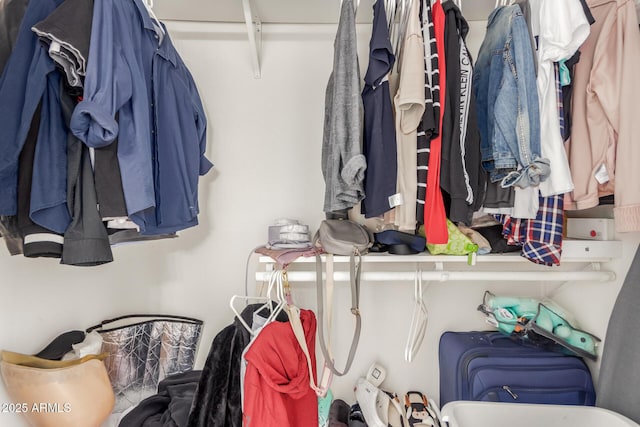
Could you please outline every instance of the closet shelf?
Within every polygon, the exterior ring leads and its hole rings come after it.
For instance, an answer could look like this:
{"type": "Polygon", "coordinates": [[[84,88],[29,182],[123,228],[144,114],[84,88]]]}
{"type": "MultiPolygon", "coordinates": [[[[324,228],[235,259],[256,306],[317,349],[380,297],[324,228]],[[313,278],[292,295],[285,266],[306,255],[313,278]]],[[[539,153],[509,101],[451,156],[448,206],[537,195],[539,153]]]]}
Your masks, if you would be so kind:
{"type": "MultiPolygon", "coordinates": [[[[334,24],[338,22],[341,0],[305,0],[301,2],[297,0],[253,0],[252,9],[259,14],[264,24],[334,24]]],[[[243,2],[236,0],[185,0],[181,1],[169,0],[155,0],[153,8],[159,19],[166,20],[224,23],[244,23],[243,2]]],[[[462,13],[468,21],[485,21],[495,6],[495,0],[463,0],[462,13]]],[[[372,9],[373,1],[361,1],[356,16],[357,23],[368,24],[372,22],[372,9]]]]}
{"type": "MultiPolygon", "coordinates": [[[[369,254],[362,257],[363,266],[362,281],[415,281],[418,265],[423,280],[432,281],[511,281],[515,282],[548,281],[598,281],[607,282],[615,279],[615,273],[601,269],[601,263],[620,257],[622,253],[622,241],[613,241],[564,240],[561,266],[569,264],[586,264],[587,269],[577,270],[564,270],[534,264],[522,257],[518,253],[481,255],[476,257],[476,265],[468,266],[468,256],[431,255],[427,253],[411,255],[369,254]],[[410,266],[410,269],[406,268],[395,269],[389,268],[385,270],[383,266],[391,267],[392,264],[410,266]]],[[[292,281],[316,281],[315,257],[299,258],[291,264],[295,267],[289,269],[288,277],[292,281]]],[[[259,256],[259,263],[266,265],[266,271],[256,272],[256,280],[263,281],[268,280],[271,270],[275,265],[275,260],[266,256],[259,256]]],[[[334,256],[335,270],[340,270],[340,265],[346,266],[349,262],[349,256],[334,256]]],[[[349,281],[349,271],[334,271],[334,281],[349,281]]],[[[326,256],[322,255],[322,261],[326,261],[326,256]]]]}

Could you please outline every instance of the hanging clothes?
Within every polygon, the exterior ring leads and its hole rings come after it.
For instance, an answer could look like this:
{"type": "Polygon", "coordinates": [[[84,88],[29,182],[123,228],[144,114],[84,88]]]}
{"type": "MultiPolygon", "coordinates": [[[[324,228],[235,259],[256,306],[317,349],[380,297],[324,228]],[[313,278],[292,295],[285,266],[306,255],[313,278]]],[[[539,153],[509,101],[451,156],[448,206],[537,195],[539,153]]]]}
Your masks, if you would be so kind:
{"type": "MultiPolygon", "coordinates": [[[[67,142],[68,164],[68,199],[69,209],[72,214],[72,221],[64,235],[64,242],[61,261],[62,264],[82,266],[92,266],[104,264],[113,261],[113,257],[107,232],[99,215],[94,182],[94,172],[91,166],[89,148],[85,145],[73,134],[69,133],[67,142]]],[[[62,89],[61,98],[65,122],[69,124],[73,110],[77,104],[77,99],[66,91],[62,89]]]]}
{"type": "Polygon", "coordinates": [[[532,14],[531,9],[530,0],[518,0],[514,2],[520,7],[523,17],[526,23],[529,30],[529,39],[531,44],[531,48],[533,53],[532,58],[536,77],[538,72],[538,66],[537,43],[533,33],[532,24],[532,14]]]}
{"type": "Polygon", "coordinates": [[[443,8],[446,18],[444,43],[447,68],[445,108],[443,116],[440,185],[443,191],[448,218],[455,223],[471,224],[473,213],[481,207],[484,196],[485,174],[481,167],[480,146],[480,137],[477,119],[475,98],[472,91],[473,65],[465,40],[470,27],[453,1],[443,3],[443,8]]]}
{"type": "MultiPolygon", "coordinates": [[[[244,390],[245,395],[243,420],[245,427],[256,425],[263,427],[293,427],[318,425],[318,406],[317,395],[310,386],[309,372],[306,358],[295,336],[289,323],[272,322],[266,325],[246,353],[247,367],[244,390]]],[[[316,367],[315,344],[316,319],[314,313],[308,310],[300,310],[300,316],[305,338],[311,359],[311,366],[316,367]]]]}
{"type": "MultiPolygon", "coordinates": [[[[512,215],[515,202],[515,188],[512,186],[506,188],[501,186],[499,181],[495,182],[487,179],[486,187],[486,191],[483,204],[483,210],[487,213],[507,215],[512,215]]],[[[531,46],[532,58],[536,75],[537,75],[537,45],[534,39],[531,29],[531,13],[529,0],[521,0],[514,2],[520,7],[529,32],[529,38],[531,46]]]]}
{"type": "Polygon", "coordinates": [[[487,179],[485,196],[483,204],[483,210],[485,213],[506,214],[512,215],[515,200],[515,190],[514,186],[505,188],[500,185],[500,182],[491,182],[487,179]]]}
{"type": "Polygon", "coordinates": [[[397,145],[397,192],[402,198],[402,203],[394,208],[395,212],[394,224],[403,232],[414,233],[416,228],[417,176],[415,168],[417,164],[417,131],[425,110],[425,77],[424,44],[421,30],[419,13],[420,5],[419,1],[413,1],[410,8],[402,51],[402,61],[398,89],[394,98],[397,145]]]}
{"type": "Polygon", "coordinates": [[[170,233],[196,225],[198,212],[197,189],[198,175],[206,174],[213,165],[204,156],[206,145],[206,117],[192,77],[173,46],[168,35],[152,20],[142,1],[99,0],[95,2],[91,44],[83,102],[78,103],[71,122],[73,133],[91,147],[102,147],[111,144],[116,136],[120,136],[118,153],[128,214],[144,234],[159,234],[170,233]],[[114,49],[118,49],[121,55],[113,55],[114,49]],[[114,121],[117,112],[119,122],[114,121]]]}
{"type": "Polygon", "coordinates": [[[446,219],[446,215],[442,193],[440,187],[440,171],[442,136],[442,128],[446,90],[446,73],[444,43],[445,17],[440,0],[436,0],[432,7],[435,37],[437,46],[438,66],[439,71],[438,76],[440,110],[438,122],[440,127],[438,134],[431,140],[424,210],[424,229],[427,242],[431,244],[446,244],[448,240],[448,235],[446,219]]]}
{"type": "MultiPolygon", "coordinates": [[[[572,126],[572,105],[573,85],[573,81],[575,73],[575,65],[579,62],[581,53],[578,49],[571,58],[563,62],[564,67],[566,67],[568,75],[568,82],[563,82],[562,87],[562,94],[564,106],[564,123],[565,123],[563,135],[563,140],[567,141],[570,137],[572,126]]],[[[580,0],[586,18],[590,26],[594,24],[595,20],[585,0],[580,0]]]]}
{"type": "Polygon", "coordinates": [[[560,264],[562,249],[563,217],[564,218],[563,204],[564,194],[555,196],[545,197],[540,196],[539,204],[540,208],[535,219],[520,219],[507,216],[498,216],[498,220],[503,223],[503,234],[507,239],[508,245],[522,245],[521,255],[534,263],[551,266],[560,264]]]}
{"type": "Polygon", "coordinates": [[[322,157],[322,169],[325,185],[324,212],[332,212],[351,208],[365,197],[363,181],[366,167],[366,160],[362,152],[362,121],[363,107],[360,95],[360,72],[357,54],[357,40],[355,20],[355,12],[353,0],[344,0],[342,4],[339,23],[334,45],[333,69],[326,88],[322,157]]]}
{"type": "Polygon", "coordinates": [[[77,265],[97,265],[111,260],[110,239],[101,220],[126,219],[131,206],[137,223],[129,225],[143,230],[150,238],[126,231],[112,234],[114,242],[145,240],[175,236],[176,231],[196,225],[199,211],[197,196],[198,178],[213,167],[204,155],[206,144],[206,117],[193,78],[177,53],[161,23],[152,20],[143,1],[101,0],[97,2],[76,0],[33,0],[20,6],[20,0],[12,0],[0,6],[0,19],[13,21],[0,32],[0,57],[3,67],[0,77],[0,162],[0,226],[11,254],[23,253],[27,256],[62,256],[62,263],[77,265]],[[83,154],[82,141],[99,149],[83,154]],[[85,140],[71,142],[70,127],[85,140]],[[63,235],[71,244],[68,251],[63,248],[63,235]],[[72,113],[68,108],[84,97],[72,113]],[[124,142],[122,146],[113,142],[117,137],[124,142]]]}
{"type": "MultiPolygon", "coordinates": [[[[524,219],[506,215],[498,216],[503,225],[503,232],[509,244],[522,246],[520,255],[535,263],[549,266],[560,265],[564,227],[564,194],[545,197],[539,194],[537,204],[539,206],[534,219],[524,219]]],[[[553,81],[558,101],[556,108],[560,133],[564,132],[564,109],[558,64],[555,64],[553,81]]]]}
{"type": "Polygon", "coordinates": [[[27,7],[14,48],[0,79],[0,128],[4,129],[0,135],[0,215],[15,215],[17,211],[17,191],[18,159],[23,147],[37,107],[46,94],[41,110],[42,117],[38,139],[43,142],[36,151],[34,159],[35,169],[39,169],[38,165],[44,165],[44,169],[38,171],[38,175],[33,177],[35,191],[32,195],[30,214],[34,222],[43,227],[58,233],[63,233],[71,220],[66,205],[66,159],[65,155],[66,133],[62,122],[58,98],[56,94],[59,89],[59,77],[55,70],[55,65],[44,48],[37,42],[37,38],[31,30],[32,26],[43,19],[62,2],[49,0],[32,0],[27,7]]]}
{"type": "Polygon", "coordinates": [[[90,147],[97,148],[108,145],[119,135],[121,143],[119,157],[128,212],[132,219],[144,210],[155,206],[152,164],[151,131],[150,103],[151,97],[150,81],[151,73],[151,57],[145,47],[153,44],[153,36],[149,36],[140,24],[144,14],[148,15],[146,9],[139,11],[134,1],[96,0],[94,6],[91,41],[83,101],[78,104],[71,119],[71,129],[77,137],[90,147]],[[119,112],[119,124],[113,118],[119,112]]]}
{"type": "MultiPolygon", "coordinates": [[[[82,97],[90,44],[94,5],[93,0],[66,0],[44,20],[33,26],[32,30],[39,36],[41,42],[47,46],[50,57],[55,61],[60,71],[66,78],[65,89],[61,89],[73,96],[82,97]]],[[[115,217],[126,217],[127,213],[121,181],[120,169],[117,159],[117,137],[113,143],[105,147],[94,149],[92,156],[93,169],[97,200],[101,216],[106,220],[115,217]]],[[[68,183],[69,188],[74,185],[71,179],[68,183]]],[[[71,213],[73,209],[69,203],[71,213]]],[[[74,192],[70,188],[68,192],[74,192]]]]}
{"type": "Polygon", "coordinates": [[[373,27],[369,50],[369,64],[364,79],[365,84],[362,94],[364,109],[364,146],[363,150],[367,163],[364,182],[366,196],[362,202],[361,209],[366,218],[380,216],[397,205],[389,199],[396,193],[397,165],[397,150],[395,129],[388,77],[395,62],[395,58],[389,37],[386,14],[383,0],[377,0],[373,6],[373,27]]]}
{"type": "Polygon", "coordinates": [[[613,194],[615,199],[614,212],[616,232],[640,231],[640,194],[635,183],[640,182],[640,147],[637,143],[640,127],[636,112],[637,102],[640,97],[640,87],[637,83],[637,77],[640,73],[640,34],[633,0],[586,0],[596,21],[589,36],[582,46],[580,61],[575,68],[572,120],[573,124],[571,137],[567,144],[567,148],[573,181],[575,186],[567,201],[567,209],[585,209],[598,205],[599,197],[613,194]]]}
{"type": "Polygon", "coordinates": [[[2,75],[3,70],[16,42],[17,36],[28,4],[28,0],[4,0],[0,6],[0,75],[2,75]]]}
{"type": "Polygon", "coordinates": [[[482,145],[482,159],[484,168],[488,171],[492,182],[502,181],[503,186],[517,185],[521,187],[536,186],[550,174],[549,161],[540,155],[540,126],[539,105],[528,30],[519,5],[512,5],[495,9],[488,18],[487,33],[480,49],[476,66],[474,81],[482,145]],[[517,170],[518,164],[522,168],[517,170]]]}
{"type": "Polygon", "coordinates": [[[439,71],[437,49],[431,4],[431,0],[422,0],[421,5],[421,30],[423,35],[425,68],[425,110],[417,132],[417,174],[416,219],[417,225],[424,225],[425,202],[427,189],[431,139],[437,136],[440,131],[440,94],[439,71]]]}
{"type": "Polygon", "coordinates": [[[534,35],[538,41],[538,68],[537,83],[540,105],[540,123],[541,155],[550,161],[550,176],[540,184],[540,193],[544,196],[568,193],[573,190],[573,183],[564,145],[558,122],[556,88],[554,74],[553,63],[568,59],[576,52],[589,35],[590,27],[579,0],[569,0],[558,2],[551,0],[530,0],[533,13],[532,24],[534,35]]]}
{"type": "Polygon", "coordinates": [[[39,130],[41,126],[41,105],[39,105],[34,113],[33,119],[25,140],[18,162],[17,215],[17,223],[22,244],[22,252],[25,257],[33,258],[37,257],[60,258],[62,253],[63,236],[36,224],[32,220],[30,215],[31,207],[31,194],[33,183],[33,169],[39,130]]]}
{"type": "MultiPolygon", "coordinates": [[[[188,422],[188,427],[209,427],[214,426],[237,427],[242,427],[241,384],[240,380],[241,358],[242,352],[251,340],[251,335],[237,318],[233,323],[223,329],[215,336],[206,359],[193,403],[188,422]]],[[[250,304],[241,312],[241,316],[247,324],[252,325],[255,312],[265,306],[261,304],[250,304]]],[[[282,311],[276,318],[276,322],[287,322],[288,318],[282,311]]]]}
{"type": "Polygon", "coordinates": [[[67,86],[74,88],[82,88],[88,57],[92,22],[93,12],[93,1],[75,0],[66,0],[42,21],[32,27],[33,32],[39,36],[40,40],[47,48],[49,55],[58,66],[62,73],[66,78],[67,86]]]}

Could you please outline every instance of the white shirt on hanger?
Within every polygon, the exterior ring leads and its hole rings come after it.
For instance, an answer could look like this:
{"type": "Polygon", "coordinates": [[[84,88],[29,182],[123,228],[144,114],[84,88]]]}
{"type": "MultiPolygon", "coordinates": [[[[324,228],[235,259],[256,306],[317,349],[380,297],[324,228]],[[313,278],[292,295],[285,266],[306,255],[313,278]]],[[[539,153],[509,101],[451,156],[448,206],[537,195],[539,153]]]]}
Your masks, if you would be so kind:
{"type": "Polygon", "coordinates": [[[560,129],[558,114],[558,98],[556,90],[554,67],[553,63],[570,58],[578,49],[589,35],[590,27],[579,0],[531,0],[532,22],[533,35],[538,41],[538,69],[537,84],[539,93],[541,128],[541,155],[551,161],[551,175],[540,186],[540,191],[543,197],[570,192],[574,187],[560,129]]]}

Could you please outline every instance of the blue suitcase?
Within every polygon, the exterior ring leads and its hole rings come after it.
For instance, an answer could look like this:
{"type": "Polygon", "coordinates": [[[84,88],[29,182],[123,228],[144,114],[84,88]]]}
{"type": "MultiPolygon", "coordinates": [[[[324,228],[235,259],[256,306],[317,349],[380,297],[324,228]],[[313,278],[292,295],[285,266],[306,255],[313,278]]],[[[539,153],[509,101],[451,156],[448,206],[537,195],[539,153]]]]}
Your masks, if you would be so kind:
{"type": "Polygon", "coordinates": [[[440,407],[450,401],[461,400],[576,405],[594,406],[595,402],[595,392],[591,374],[583,359],[520,344],[500,332],[446,332],[441,336],[439,348],[440,386],[440,407]]]}

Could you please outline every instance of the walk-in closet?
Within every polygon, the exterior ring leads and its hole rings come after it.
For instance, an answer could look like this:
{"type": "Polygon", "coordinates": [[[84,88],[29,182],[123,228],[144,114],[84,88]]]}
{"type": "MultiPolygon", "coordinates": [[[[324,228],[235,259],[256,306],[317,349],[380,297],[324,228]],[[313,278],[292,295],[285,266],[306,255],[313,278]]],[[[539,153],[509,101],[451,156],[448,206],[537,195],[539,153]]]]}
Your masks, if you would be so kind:
{"type": "MultiPolygon", "coordinates": [[[[4,351],[0,389],[0,427],[261,426],[448,426],[411,421],[411,391],[442,410],[443,377],[441,339],[446,332],[496,331],[511,342],[584,360],[595,394],[593,405],[640,422],[640,393],[628,393],[633,382],[640,387],[640,357],[626,357],[640,343],[640,321],[627,314],[640,289],[640,129],[636,95],[640,96],[640,3],[633,0],[82,0],[0,0],[0,236],[0,350],[4,351]],[[369,242],[357,254],[323,251],[321,241],[335,231],[315,234],[325,221],[348,221],[368,231],[369,242]],[[365,380],[384,391],[385,421],[350,423],[365,380]],[[564,310],[569,332],[542,334],[536,328],[551,301],[564,310]],[[135,412],[136,406],[151,397],[173,421],[135,412]],[[489,221],[503,250],[494,249],[476,221],[489,221]],[[339,399],[344,401],[342,420],[329,424],[329,407],[339,399]],[[302,367],[285,379],[269,369],[291,362],[302,367]],[[62,378],[41,376],[80,366],[88,370],[62,378]],[[630,373],[623,382],[614,366],[623,364],[630,373]],[[95,336],[117,342],[111,346],[89,342],[95,336]],[[139,379],[145,388],[141,394],[128,388],[139,379]],[[268,409],[288,412],[263,421],[268,409]],[[523,314],[510,309],[528,304],[534,309],[523,314]],[[262,311],[267,326],[253,326],[262,311]],[[385,106],[375,103],[385,87],[385,106]],[[459,250],[453,236],[469,244],[459,250]],[[607,350],[609,341],[626,351],[607,350]],[[334,366],[324,363],[329,352],[334,366]]],[[[501,401],[504,394],[527,396],[507,388],[478,400],[501,401]]],[[[504,424],[463,423],[464,407],[454,427],[500,426],[504,424]]],[[[360,410],[376,412],[376,396],[360,410]]],[[[540,425],[560,416],[539,413],[540,425]]],[[[436,414],[425,400],[424,413],[436,414]]]]}

